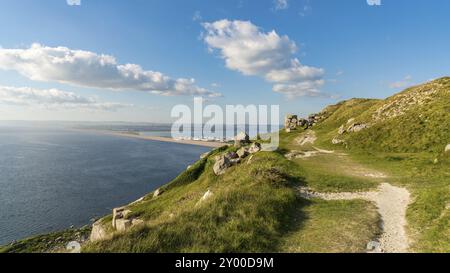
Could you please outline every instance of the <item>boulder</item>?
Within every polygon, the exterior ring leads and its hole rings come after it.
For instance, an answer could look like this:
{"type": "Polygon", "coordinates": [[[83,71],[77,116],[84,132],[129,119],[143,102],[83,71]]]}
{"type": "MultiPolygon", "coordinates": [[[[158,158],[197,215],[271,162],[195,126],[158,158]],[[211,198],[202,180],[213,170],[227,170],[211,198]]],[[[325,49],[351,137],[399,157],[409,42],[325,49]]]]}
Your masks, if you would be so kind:
{"type": "Polygon", "coordinates": [[[220,175],[224,174],[227,169],[232,166],[232,164],[227,156],[219,156],[215,163],[213,167],[213,170],[216,175],[220,175]]]}
{"type": "Polygon", "coordinates": [[[154,198],[160,196],[164,191],[160,188],[156,190],[153,195],[154,198]]]}
{"type": "Polygon", "coordinates": [[[448,152],[450,152],[450,144],[448,144],[445,149],[446,154],[448,152]]]}
{"type": "Polygon", "coordinates": [[[359,132],[369,127],[366,124],[354,123],[346,130],[349,132],[359,132]]]}
{"type": "Polygon", "coordinates": [[[294,115],[290,114],[285,116],[285,121],[284,125],[286,129],[287,132],[291,132],[287,130],[287,129],[294,130],[298,126],[298,122],[299,120],[297,115],[294,115]]]}
{"type": "Polygon", "coordinates": [[[200,200],[202,202],[203,202],[209,199],[214,195],[212,191],[210,190],[208,190],[202,197],[200,200]]]}
{"type": "Polygon", "coordinates": [[[225,158],[226,157],[231,160],[236,159],[240,158],[239,157],[239,155],[235,152],[228,152],[225,154],[225,158]]]}
{"type": "Polygon", "coordinates": [[[121,232],[125,231],[131,227],[132,225],[132,220],[124,219],[117,219],[115,223],[116,229],[116,230],[121,232]]]}
{"type": "Polygon", "coordinates": [[[339,128],[338,133],[340,135],[341,135],[345,133],[346,131],[344,127],[344,125],[343,125],[339,128]]]}
{"type": "Polygon", "coordinates": [[[143,220],[136,218],[137,219],[132,219],[132,226],[134,226],[143,225],[145,222],[143,220]]]}
{"type": "Polygon", "coordinates": [[[236,159],[231,159],[230,162],[232,165],[236,165],[240,163],[241,161],[241,159],[239,158],[234,158],[236,159]]]}
{"type": "Polygon", "coordinates": [[[245,132],[241,132],[235,137],[234,142],[235,147],[240,147],[249,143],[250,143],[250,137],[245,132]]]}
{"type": "Polygon", "coordinates": [[[250,154],[254,154],[261,151],[261,144],[256,142],[254,142],[250,147],[248,151],[250,154]]]}
{"type": "Polygon", "coordinates": [[[101,222],[101,219],[93,224],[90,236],[90,241],[92,242],[96,242],[108,239],[108,235],[101,222]]]}
{"type": "Polygon", "coordinates": [[[286,133],[291,133],[291,128],[287,128],[285,129],[286,133]]]}
{"type": "Polygon", "coordinates": [[[237,156],[238,154],[239,158],[244,158],[248,156],[249,155],[248,148],[244,147],[240,148],[237,152],[237,156]]]}
{"type": "Polygon", "coordinates": [[[341,144],[345,142],[344,140],[338,139],[337,137],[332,140],[332,144],[336,145],[341,144]]]}
{"type": "Polygon", "coordinates": [[[113,228],[119,229],[117,227],[117,224],[118,220],[126,218],[131,212],[130,210],[125,209],[125,207],[119,207],[121,208],[117,208],[113,209],[113,215],[112,224],[113,228]]]}

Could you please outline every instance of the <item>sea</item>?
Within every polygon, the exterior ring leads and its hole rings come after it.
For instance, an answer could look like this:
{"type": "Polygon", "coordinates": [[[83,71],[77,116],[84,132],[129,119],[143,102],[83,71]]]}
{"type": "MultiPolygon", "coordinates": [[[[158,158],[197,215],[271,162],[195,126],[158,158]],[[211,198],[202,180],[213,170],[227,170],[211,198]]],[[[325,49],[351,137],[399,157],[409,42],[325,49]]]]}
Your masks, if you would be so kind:
{"type": "MultiPolygon", "coordinates": [[[[210,148],[172,143],[168,143],[102,134],[90,131],[67,128],[40,126],[17,126],[9,124],[0,125],[0,245],[32,236],[90,224],[96,219],[110,213],[113,208],[130,203],[174,179],[181,172],[197,160],[201,154],[207,152],[210,148]]],[[[166,135],[167,131],[157,127],[152,134],[166,135]]]]}

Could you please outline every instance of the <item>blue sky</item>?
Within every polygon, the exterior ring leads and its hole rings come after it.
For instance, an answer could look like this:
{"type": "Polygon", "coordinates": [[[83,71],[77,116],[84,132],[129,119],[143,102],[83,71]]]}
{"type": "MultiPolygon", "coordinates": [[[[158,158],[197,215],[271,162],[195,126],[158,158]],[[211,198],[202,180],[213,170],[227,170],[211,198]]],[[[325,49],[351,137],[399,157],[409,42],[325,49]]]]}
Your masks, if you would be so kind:
{"type": "Polygon", "coordinates": [[[304,115],[321,110],[325,106],[343,99],[356,97],[385,98],[411,85],[450,74],[450,2],[446,0],[381,0],[381,5],[368,5],[367,0],[290,0],[278,2],[273,0],[182,1],[178,0],[81,0],[80,5],[70,5],[64,0],[0,0],[0,120],[81,120],[169,122],[171,108],[177,104],[192,104],[193,95],[204,95],[213,104],[279,104],[283,114],[290,112],[304,115]],[[81,57],[53,67],[49,61],[56,54],[74,54],[81,57]],[[92,62],[106,62],[106,66],[95,66],[92,62]],[[240,47],[253,41],[252,47],[240,47]],[[115,59],[103,58],[102,53],[115,59]],[[127,64],[132,64],[137,66],[123,68],[127,64]],[[229,35],[223,37],[224,29],[229,35]]]}

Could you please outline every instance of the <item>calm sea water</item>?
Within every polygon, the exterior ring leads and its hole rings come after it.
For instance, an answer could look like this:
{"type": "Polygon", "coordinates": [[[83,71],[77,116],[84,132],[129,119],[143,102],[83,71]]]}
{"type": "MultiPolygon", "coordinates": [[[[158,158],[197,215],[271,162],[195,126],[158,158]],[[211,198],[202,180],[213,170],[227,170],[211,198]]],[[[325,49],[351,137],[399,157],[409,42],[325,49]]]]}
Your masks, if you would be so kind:
{"type": "Polygon", "coordinates": [[[64,229],[72,226],[82,226],[90,223],[91,219],[110,213],[112,208],[130,203],[171,180],[187,167],[198,159],[200,154],[206,152],[209,148],[158,142],[58,129],[15,128],[2,126],[0,130],[0,245],[19,239],[38,234],[64,229]]]}

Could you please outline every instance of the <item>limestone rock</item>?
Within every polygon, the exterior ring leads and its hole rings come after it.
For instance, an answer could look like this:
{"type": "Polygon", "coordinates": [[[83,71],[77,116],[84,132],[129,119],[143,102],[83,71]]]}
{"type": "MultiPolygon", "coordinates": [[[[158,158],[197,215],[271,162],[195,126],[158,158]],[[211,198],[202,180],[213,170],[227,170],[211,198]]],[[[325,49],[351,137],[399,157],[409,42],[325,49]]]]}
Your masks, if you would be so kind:
{"type": "Polygon", "coordinates": [[[92,242],[96,242],[108,239],[108,235],[101,222],[101,219],[93,224],[90,236],[90,241],[92,242]]]}
{"type": "Polygon", "coordinates": [[[332,144],[336,145],[344,143],[345,141],[342,140],[337,138],[337,137],[332,140],[332,144]]]}
{"type": "Polygon", "coordinates": [[[145,222],[143,220],[136,218],[137,219],[132,219],[132,226],[134,226],[143,225],[145,222]]]}
{"type": "Polygon", "coordinates": [[[260,143],[254,142],[250,147],[248,151],[250,154],[254,154],[260,152],[262,148],[261,149],[261,145],[260,143]]]}
{"type": "Polygon", "coordinates": [[[132,220],[124,219],[117,219],[115,223],[116,229],[116,230],[121,232],[125,231],[131,227],[132,225],[132,220]]]}
{"type": "Polygon", "coordinates": [[[231,160],[234,159],[240,158],[239,157],[239,155],[235,152],[229,152],[225,154],[225,158],[226,157],[231,160]]]}
{"type": "Polygon", "coordinates": [[[448,144],[445,149],[446,154],[448,152],[450,152],[450,144],[448,144]]]}
{"type": "Polygon", "coordinates": [[[232,166],[232,163],[231,163],[229,158],[225,156],[219,156],[215,163],[213,167],[213,170],[216,175],[220,175],[224,174],[227,169],[232,166]]]}
{"type": "Polygon", "coordinates": [[[154,198],[160,196],[164,191],[160,188],[156,190],[153,195],[154,198]]]}
{"type": "Polygon", "coordinates": [[[204,159],[208,157],[210,153],[211,152],[207,152],[203,154],[200,156],[200,159],[204,159]]]}
{"type": "Polygon", "coordinates": [[[244,147],[240,148],[237,152],[237,156],[238,154],[239,158],[244,158],[248,156],[249,155],[248,148],[244,147]]]}
{"type": "Polygon", "coordinates": [[[299,120],[297,115],[288,114],[290,115],[286,115],[285,120],[285,124],[286,132],[291,132],[287,130],[294,130],[298,126],[298,122],[299,120]]]}
{"type": "Polygon", "coordinates": [[[214,195],[212,191],[210,190],[208,190],[203,196],[200,200],[202,202],[203,202],[209,199],[214,195]]]}
{"type": "Polygon", "coordinates": [[[346,130],[349,132],[359,132],[369,127],[367,126],[369,125],[358,123],[354,123],[346,130]]]}
{"type": "Polygon", "coordinates": [[[344,125],[343,125],[339,128],[338,133],[340,135],[341,135],[345,133],[346,131],[344,127],[344,125]]]}
{"type": "Polygon", "coordinates": [[[249,143],[250,143],[250,139],[249,135],[244,132],[240,132],[234,139],[235,143],[234,142],[235,147],[240,147],[249,143]]]}

